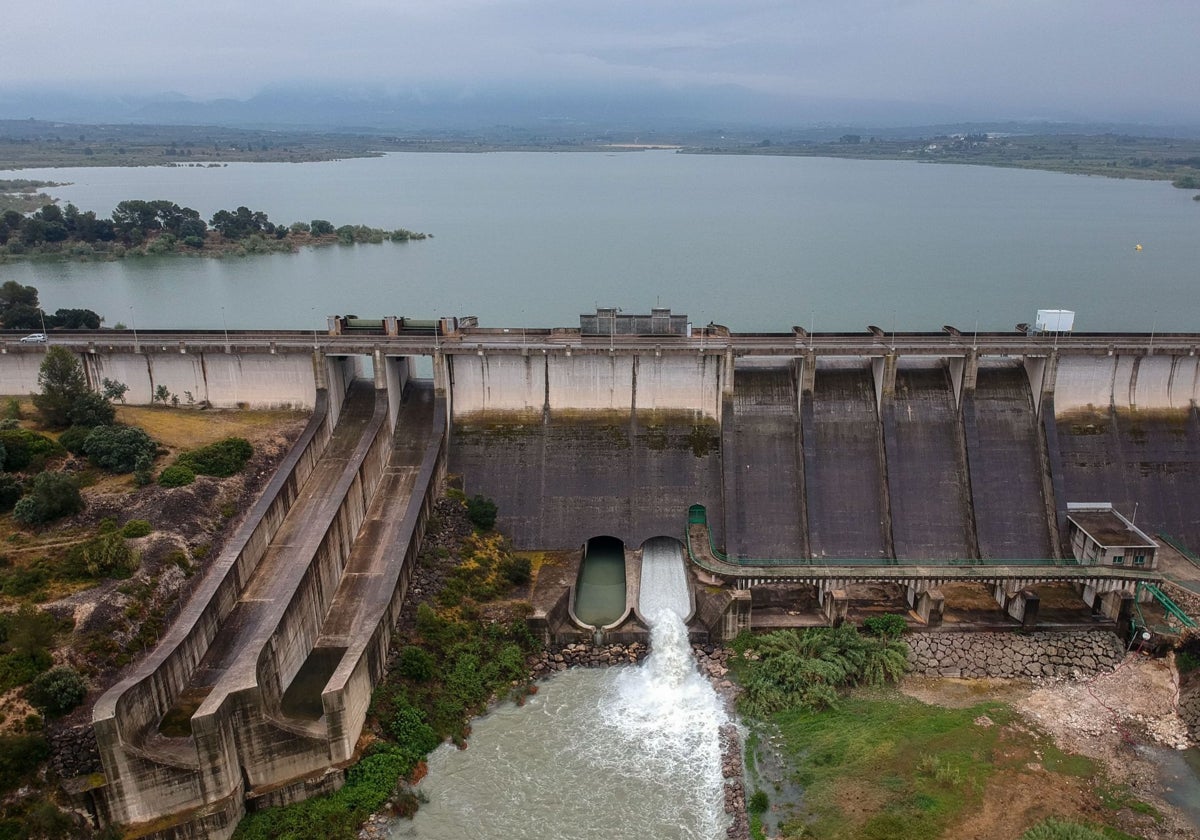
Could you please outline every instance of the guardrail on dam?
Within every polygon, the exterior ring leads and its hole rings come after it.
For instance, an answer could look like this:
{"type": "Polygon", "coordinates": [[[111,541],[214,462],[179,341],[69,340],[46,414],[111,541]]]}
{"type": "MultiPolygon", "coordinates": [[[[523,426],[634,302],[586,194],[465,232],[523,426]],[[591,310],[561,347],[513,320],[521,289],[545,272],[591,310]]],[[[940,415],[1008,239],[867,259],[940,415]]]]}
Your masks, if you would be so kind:
{"type": "MultiPolygon", "coordinates": [[[[467,492],[492,496],[500,507],[500,525],[520,548],[571,549],[602,533],[636,545],[659,535],[681,535],[683,511],[704,504],[713,540],[729,558],[803,559],[790,576],[836,592],[838,560],[929,560],[929,581],[984,577],[989,562],[1015,561],[1003,593],[1045,576],[1090,585],[1093,597],[1124,590],[1137,575],[1020,566],[1023,558],[1061,558],[1067,501],[1110,501],[1148,530],[1165,530],[1192,546],[1200,545],[1200,335],[845,335],[704,333],[693,337],[581,336],[578,331],[466,328],[452,335],[397,336],[278,332],[52,333],[50,341],[78,352],[93,388],[107,378],[127,383],[129,401],[149,403],[157,386],[216,406],[311,407],[314,417],[256,506],[157,649],[97,704],[94,719],[105,775],[91,795],[109,821],[145,825],[160,819],[161,837],[228,837],[249,796],[267,804],[304,796],[333,779],[323,772],[351,760],[439,474],[448,468],[463,476],[467,492]],[[433,388],[408,382],[411,357],[432,359],[433,388]],[[280,572],[291,545],[299,546],[295,568],[280,572]],[[375,388],[360,384],[369,367],[375,388]]],[[[0,394],[35,392],[44,347],[0,336],[0,394]]],[[[739,575],[747,584],[785,574],[771,564],[739,575]]],[[[914,608],[931,609],[922,587],[913,587],[914,608]]]]}

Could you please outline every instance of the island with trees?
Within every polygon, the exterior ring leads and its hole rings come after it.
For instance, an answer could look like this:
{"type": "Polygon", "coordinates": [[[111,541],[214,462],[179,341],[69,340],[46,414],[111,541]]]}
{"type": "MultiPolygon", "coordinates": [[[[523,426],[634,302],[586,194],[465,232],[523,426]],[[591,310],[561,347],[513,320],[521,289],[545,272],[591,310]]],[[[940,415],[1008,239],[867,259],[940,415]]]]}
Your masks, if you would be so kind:
{"type": "Polygon", "coordinates": [[[322,218],[285,224],[272,223],[266,213],[241,206],[233,210],[219,210],[206,222],[198,211],[167,200],[128,200],[120,202],[109,217],[100,217],[93,211],[82,211],[69,202],[64,208],[50,202],[28,216],[13,208],[0,213],[0,261],[24,258],[65,258],[79,260],[113,260],[131,256],[182,254],[187,255],[218,256],[297,251],[300,247],[410,241],[428,238],[426,234],[403,229],[388,230],[359,225],[336,225],[322,218]]]}

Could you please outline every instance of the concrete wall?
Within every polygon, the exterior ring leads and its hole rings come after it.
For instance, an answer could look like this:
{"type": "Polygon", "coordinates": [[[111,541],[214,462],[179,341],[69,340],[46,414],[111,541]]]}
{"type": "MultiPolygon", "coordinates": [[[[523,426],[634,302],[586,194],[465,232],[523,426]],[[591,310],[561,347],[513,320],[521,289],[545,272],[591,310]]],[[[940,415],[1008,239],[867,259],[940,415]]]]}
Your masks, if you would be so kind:
{"type": "MultiPolygon", "coordinates": [[[[126,403],[150,405],[156,387],[164,386],[183,403],[189,391],[196,402],[207,401],[216,407],[228,407],[313,409],[316,402],[317,383],[311,354],[302,352],[288,353],[270,353],[178,352],[176,347],[156,345],[153,350],[144,345],[142,353],[82,352],[78,354],[90,386],[98,391],[104,378],[127,384],[126,403]]],[[[24,396],[38,391],[37,374],[45,353],[43,348],[26,350],[22,349],[0,354],[0,394],[24,396]]]]}
{"type": "Polygon", "coordinates": [[[546,397],[546,358],[540,354],[536,356],[506,355],[456,355],[447,357],[453,392],[452,404],[455,417],[481,412],[505,412],[542,413],[546,397]]]}
{"type": "Polygon", "coordinates": [[[424,531],[447,463],[448,440],[445,434],[447,408],[444,399],[436,402],[431,433],[436,444],[426,449],[405,514],[392,544],[393,560],[388,565],[386,574],[369,591],[366,602],[361,605],[346,652],[322,694],[330,753],[335,762],[351,757],[365,721],[373,689],[383,675],[392,631],[397,622],[424,531]]]}
{"type": "MultiPolygon", "coordinates": [[[[93,719],[107,784],[105,809],[115,823],[139,823],[193,804],[198,800],[213,802],[232,796],[240,810],[241,799],[232,788],[213,789],[208,775],[195,773],[202,765],[195,748],[162,756],[143,746],[176,699],[210,645],[287,514],[329,440],[332,429],[325,393],[320,393],[315,414],[233,539],[229,542],[162,641],[127,677],[103,695],[94,708],[93,719]]],[[[224,766],[232,757],[231,742],[219,751],[224,766]]]]}
{"type": "MultiPolygon", "coordinates": [[[[258,645],[251,643],[193,715],[192,723],[200,756],[218,754],[230,737],[234,741],[237,762],[223,767],[230,784],[243,777],[253,789],[274,785],[326,768],[331,760],[323,737],[287,726],[278,710],[283,691],[303,664],[315,642],[354,539],[384,468],[391,441],[386,392],[376,392],[375,407],[370,423],[341,470],[338,480],[326,488],[325,498],[308,523],[305,542],[288,547],[288,562],[282,570],[290,596],[274,602],[263,623],[270,635],[258,645]]],[[[269,585],[280,586],[284,579],[276,575],[269,585]]]]}
{"type": "Polygon", "coordinates": [[[22,349],[0,354],[0,396],[26,396],[39,391],[38,378],[39,369],[44,357],[44,347],[37,350],[28,350],[22,349]]]}
{"type": "Polygon", "coordinates": [[[638,355],[577,352],[573,354],[466,354],[449,356],[452,384],[452,409],[454,418],[493,412],[540,414],[547,408],[552,412],[591,411],[623,412],[638,411],[687,411],[711,418],[719,418],[722,358],[698,354],[638,355]]]}
{"type": "Polygon", "coordinates": [[[315,404],[316,388],[311,355],[303,353],[276,354],[264,353],[182,353],[159,352],[139,354],[81,354],[90,385],[98,389],[104,377],[130,386],[125,399],[134,404],[150,403],[156,387],[164,386],[183,402],[188,391],[197,402],[206,400],[216,407],[285,408],[310,408],[315,404]]]}
{"type": "Polygon", "coordinates": [[[1094,357],[1066,356],[1059,357],[1055,391],[1055,407],[1060,414],[1080,409],[1108,407],[1148,409],[1185,408],[1200,398],[1198,383],[1198,361],[1197,357],[1156,355],[1146,356],[1115,355],[1094,357]]]}

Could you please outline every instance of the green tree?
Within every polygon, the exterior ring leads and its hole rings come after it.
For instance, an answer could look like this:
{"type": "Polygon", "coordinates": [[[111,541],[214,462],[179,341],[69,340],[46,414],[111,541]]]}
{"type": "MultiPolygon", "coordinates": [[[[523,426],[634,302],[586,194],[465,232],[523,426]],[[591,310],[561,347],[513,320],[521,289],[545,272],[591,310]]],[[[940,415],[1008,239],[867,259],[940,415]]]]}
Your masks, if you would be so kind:
{"type": "Polygon", "coordinates": [[[74,427],[91,427],[112,424],[115,418],[115,409],[103,395],[90,391],[85,391],[74,400],[68,412],[69,418],[74,427]]]}
{"type": "Polygon", "coordinates": [[[65,347],[56,345],[49,348],[39,369],[38,382],[42,393],[33,395],[33,402],[47,425],[56,428],[64,428],[70,424],[70,411],[76,400],[88,390],[83,369],[75,355],[65,347]]]}
{"type": "Polygon", "coordinates": [[[105,398],[111,401],[119,401],[125,404],[125,396],[129,388],[126,384],[105,377],[102,380],[102,392],[105,398]]]}
{"type": "Polygon", "coordinates": [[[56,310],[53,316],[49,316],[47,320],[49,325],[53,327],[60,327],[64,329],[99,329],[102,318],[99,314],[89,309],[65,309],[61,308],[56,310]]]}
{"type": "Polygon", "coordinates": [[[23,285],[13,280],[9,280],[0,285],[0,314],[13,306],[20,305],[27,305],[35,308],[39,306],[38,291],[36,287],[23,285]]]}
{"type": "Polygon", "coordinates": [[[314,219],[309,223],[309,228],[313,236],[329,235],[335,233],[335,227],[331,222],[321,219],[314,219]]]}

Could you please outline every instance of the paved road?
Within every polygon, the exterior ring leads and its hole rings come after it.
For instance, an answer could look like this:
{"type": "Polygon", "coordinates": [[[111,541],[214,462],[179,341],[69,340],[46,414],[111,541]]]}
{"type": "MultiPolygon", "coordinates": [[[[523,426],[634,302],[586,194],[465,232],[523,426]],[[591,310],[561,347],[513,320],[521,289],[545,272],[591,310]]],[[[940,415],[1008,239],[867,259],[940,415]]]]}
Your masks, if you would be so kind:
{"type": "MultiPolygon", "coordinates": [[[[493,352],[532,353],[570,351],[592,353],[623,351],[719,354],[731,349],[735,356],[756,355],[802,356],[810,352],[819,355],[965,355],[973,350],[980,355],[1044,355],[1056,350],[1063,355],[1099,355],[1136,353],[1195,354],[1200,346],[1200,334],[1091,334],[1027,336],[1015,332],[956,336],[943,333],[857,334],[838,333],[805,335],[801,333],[670,336],[581,336],[577,331],[509,328],[470,328],[452,336],[406,335],[392,337],[364,334],[332,336],[316,331],[146,331],[52,332],[50,344],[62,344],[83,350],[93,345],[99,350],[117,349],[150,352],[178,352],[183,349],[246,351],[274,349],[284,351],[321,349],[333,353],[368,353],[378,346],[389,355],[413,354],[493,352]]],[[[45,344],[19,342],[24,332],[0,331],[0,352],[41,352],[45,344]]]]}

